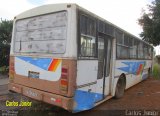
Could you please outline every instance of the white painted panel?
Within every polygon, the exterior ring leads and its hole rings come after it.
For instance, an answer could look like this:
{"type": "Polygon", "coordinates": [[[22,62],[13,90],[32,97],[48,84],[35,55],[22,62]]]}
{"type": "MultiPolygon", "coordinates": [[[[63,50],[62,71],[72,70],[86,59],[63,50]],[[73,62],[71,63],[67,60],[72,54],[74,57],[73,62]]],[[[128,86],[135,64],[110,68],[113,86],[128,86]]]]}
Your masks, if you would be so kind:
{"type": "MultiPolygon", "coordinates": [[[[119,76],[123,73],[126,74],[126,83],[127,81],[126,86],[126,88],[128,88],[136,84],[141,81],[142,81],[142,78],[144,74],[145,76],[148,72],[148,68],[150,68],[152,63],[152,61],[150,60],[118,60],[116,61],[115,72],[115,76],[119,76]],[[125,67],[131,68],[132,71],[134,68],[134,66],[125,64],[122,62],[136,62],[134,63],[139,62],[145,62],[145,67],[144,65],[143,73],[138,75],[136,74],[132,74],[128,72],[126,72],[122,70],[121,70],[118,68],[125,67]]],[[[138,66],[136,70],[137,72],[138,68],[138,66]]]]}
{"type": "Polygon", "coordinates": [[[136,84],[138,81],[139,76],[134,75],[130,74],[131,75],[126,75],[126,83],[127,81],[126,85],[126,89],[136,84]]]}
{"type": "Polygon", "coordinates": [[[103,92],[103,79],[99,79],[97,80],[96,89],[96,93],[102,94],[103,92]]]}
{"type": "Polygon", "coordinates": [[[116,60],[115,69],[115,76],[118,76],[122,74],[122,73],[126,73],[124,74],[128,73],[117,68],[125,67],[129,67],[132,68],[132,65],[129,66],[121,62],[141,62],[145,61],[145,65],[144,69],[146,69],[150,67],[151,67],[152,61],[150,60],[116,60]]]}
{"type": "Polygon", "coordinates": [[[15,58],[15,70],[16,74],[26,76],[27,79],[28,75],[28,72],[31,71],[38,72],[39,74],[39,79],[42,79],[50,81],[58,81],[60,79],[61,75],[61,69],[62,65],[61,67],[62,64],[61,64],[58,66],[56,71],[54,72],[48,71],[43,69],[31,64],[31,63],[24,61],[16,57],[15,58]]]}
{"type": "MultiPolygon", "coordinates": [[[[103,83],[104,79],[103,77],[102,79],[98,79],[97,81],[96,88],[96,93],[98,93],[102,94],[103,92],[103,85],[104,81],[103,83]]],[[[109,91],[110,87],[109,89],[110,82],[109,84],[110,78],[110,76],[106,77],[105,78],[105,87],[104,94],[107,95],[109,94],[110,90],[109,91]]]]}
{"type": "Polygon", "coordinates": [[[77,63],[77,85],[81,85],[89,83],[94,82],[97,80],[97,71],[98,67],[97,69],[98,65],[98,61],[96,60],[79,60],[77,63]]]}
{"type": "Polygon", "coordinates": [[[109,88],[110,84],[110,77],[111,79],[110,75],[107,77],[105,77],[105,89],[104,94],[107,95],[108,95],[110,91],[110,86],[109,88]]]}
{"type": "Polygon", "coordinates": [[[96,93],[96,84],[92,84],[94,85],[87,86],[80,88],[78,88],[78,90],[90,92],[96,93]]]}

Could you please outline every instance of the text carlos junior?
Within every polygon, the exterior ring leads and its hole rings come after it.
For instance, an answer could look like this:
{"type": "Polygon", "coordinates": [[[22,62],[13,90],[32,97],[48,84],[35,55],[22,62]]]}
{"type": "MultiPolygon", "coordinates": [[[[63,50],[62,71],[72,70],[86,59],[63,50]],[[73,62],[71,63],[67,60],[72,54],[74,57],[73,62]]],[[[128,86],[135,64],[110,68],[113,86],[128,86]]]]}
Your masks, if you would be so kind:
{"type": "Polygon", "coordinates": [[[19,106],[30,107],[32,104],[32,102],[28,101],[19,101],[21,102],[15,101],[11,101],[7,100],[6,102],[6,106],[19,106]]]}

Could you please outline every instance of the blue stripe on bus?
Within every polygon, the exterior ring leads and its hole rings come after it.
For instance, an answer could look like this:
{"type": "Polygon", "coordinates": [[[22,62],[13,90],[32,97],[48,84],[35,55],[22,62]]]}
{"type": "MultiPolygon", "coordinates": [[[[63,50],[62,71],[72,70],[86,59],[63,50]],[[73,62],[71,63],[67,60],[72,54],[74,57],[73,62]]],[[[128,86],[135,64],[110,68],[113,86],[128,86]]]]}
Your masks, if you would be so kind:
{"type": "Polygon", "coordinates": [[[18,58],[31,64],[36,66],[45,70],[48,70],[48,67],[50,63],[52,60],[51,58],[36,58],[28,57],[18,56],[18,58]]]}
{"type": "Polygon", "coordinates": [[[125,72],[130,73],[136,75],[136,73],[140,65],[141,64],[145,65],[145,61],[142,61],[138,62],[122,62],[122,63],[127,65],[128,66],[124,66],[117,69],[119,69],[125,72]]]}
{"type": "Polygon", "coordinates": [[[95,102],[103,99],[103,95],[98,93],[88,92],[89,91],[76,90],[75,94],[74,99],[76,103],[76,105],[73,111],[74,112],[78,112],[86,110],[88,110],[94,107],[95,102]]]}

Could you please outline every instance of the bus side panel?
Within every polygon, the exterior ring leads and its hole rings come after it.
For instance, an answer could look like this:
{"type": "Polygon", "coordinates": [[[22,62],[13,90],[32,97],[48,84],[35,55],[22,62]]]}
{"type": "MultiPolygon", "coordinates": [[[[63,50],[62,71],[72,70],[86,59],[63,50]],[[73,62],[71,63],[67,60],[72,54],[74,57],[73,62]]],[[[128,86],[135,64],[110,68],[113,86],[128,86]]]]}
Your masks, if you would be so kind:
{"type": "Polygon", "coordinates": [[[145,62],[142,68],[142,71],[140,72],[140,67],[139,70],[138,69],[139,73],[141,73],[141,78],[138,78],[137,81],[138,83],[142,81],[143,80],[147,79],[148,77],[148,72],[150,67],[151,69],[152,65],[152,60],[147,60],[143,61],[145,62]]]}
{"type": "Polygon", "coordinates": [[[148,70],[151,66],[152,65],[152,61],[150,60],[131,60],[133,61],[129,60],[116,60],[115,74],[114,89],[114,91],[118,80],[117,78],[119,78],[121,74],[125,74],[126,78],[126,89],[140,82],[148,77],[148,70]]]}
{"type": "Polygon", "coordinates": [[[74,99],[75,103],[74,107],[73,112],[77,112],[90,109],[93,108],[97,97],[98,100],[98,96],[101,96],[97,93],[96,92],[96,87],[97,75],[98,65],[98,61],[96,60],[79,60],[77,63],[77,81],[76,79],[77,86],[77,90],[76,88],[74,99]]]}

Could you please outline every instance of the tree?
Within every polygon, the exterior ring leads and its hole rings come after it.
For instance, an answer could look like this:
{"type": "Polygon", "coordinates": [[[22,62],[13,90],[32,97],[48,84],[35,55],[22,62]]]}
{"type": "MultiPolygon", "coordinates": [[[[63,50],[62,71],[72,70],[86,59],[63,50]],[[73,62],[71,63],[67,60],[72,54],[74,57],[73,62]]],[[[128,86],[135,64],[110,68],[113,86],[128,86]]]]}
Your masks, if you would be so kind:
{"type": "Polygon", "coordinates": [[[2,20],[1,18],[0,23],[0,67],[4,66],[8,66],[9,64],[9,60],[10,46],[11,41],[12,29],[13,21],[11,20],[2,20]]]}
{"type": "Polygon", "coordinates": [[[149,13],[143,12],[143,14],[139,20],[138,20],[140,25],[142,26],[143,30],[143,31],[140,35],[144,41],[146,41],[155,46],[160,45],[160,0],[156,0],[150,5],[148,5],[149,13]]]}

